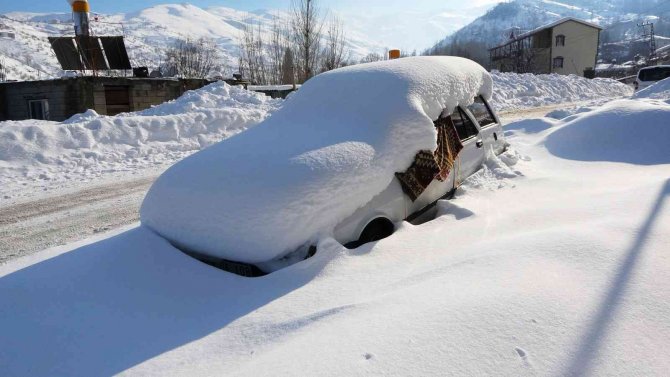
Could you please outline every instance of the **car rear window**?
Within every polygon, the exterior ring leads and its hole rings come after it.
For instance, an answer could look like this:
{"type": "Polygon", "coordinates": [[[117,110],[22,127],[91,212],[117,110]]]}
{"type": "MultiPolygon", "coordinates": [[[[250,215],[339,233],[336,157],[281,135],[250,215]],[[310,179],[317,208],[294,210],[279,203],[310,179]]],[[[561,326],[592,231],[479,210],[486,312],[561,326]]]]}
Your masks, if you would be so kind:
{"type": "Polygon", "coordinates": [[[475,97],[475,101],[472,105],[468,106],[468,110],[473,114],[476,120],[480,127],[485,127],[496,123],[495,118],[492,113],[488,105],[481,96],[477,96],[479,97],[475,97]]]}
{"type": "Polygon", "coordinates": [[[655,67],[653,68],[641,69],[638,76],[640,81],[659,81],[670,77],[670,67],[655,67]]]}

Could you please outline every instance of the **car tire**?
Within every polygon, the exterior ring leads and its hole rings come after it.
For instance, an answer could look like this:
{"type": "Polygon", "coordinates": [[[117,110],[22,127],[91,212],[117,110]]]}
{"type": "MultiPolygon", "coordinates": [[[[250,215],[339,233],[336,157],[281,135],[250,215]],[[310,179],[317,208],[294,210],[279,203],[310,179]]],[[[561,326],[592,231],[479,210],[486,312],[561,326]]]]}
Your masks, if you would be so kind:
{"type": "Polygon", "coordinates": [[[388,237],[394,233],[395,227],[393,223],[389,220],[385,218],[377,218],[368,224],[363,231],[360,236],[358,243],[360,245],[371,242],[375,242],[388,237]]]}

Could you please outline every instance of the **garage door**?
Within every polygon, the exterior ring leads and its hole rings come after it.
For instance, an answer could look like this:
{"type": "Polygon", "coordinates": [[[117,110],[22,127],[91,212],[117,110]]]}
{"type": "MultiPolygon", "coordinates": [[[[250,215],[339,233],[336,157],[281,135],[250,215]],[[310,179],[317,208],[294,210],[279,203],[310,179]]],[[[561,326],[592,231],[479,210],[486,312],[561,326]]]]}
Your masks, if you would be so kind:
{"type": "Polygon", "coordinates": [[[129,87],[125,86],[105,86],[105,94],[107,111],[107,115],[114,115],[125,112],[131,112],[130,103],[129,87]]]}

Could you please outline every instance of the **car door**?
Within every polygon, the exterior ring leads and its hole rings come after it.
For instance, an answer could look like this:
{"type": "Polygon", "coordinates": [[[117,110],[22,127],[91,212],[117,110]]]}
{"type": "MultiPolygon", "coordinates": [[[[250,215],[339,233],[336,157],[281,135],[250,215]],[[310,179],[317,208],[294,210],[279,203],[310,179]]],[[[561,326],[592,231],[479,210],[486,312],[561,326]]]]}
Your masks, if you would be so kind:
{"type": "Polygon", "coordinates": [[[457,172],[455,186],[459,186],[466,178],[479,169],[483,162],[485,157],[484,148],[484,142],[476,125],[467,113],[459,105],[451,115],[451,117],[462,144],[463,148],[457,157],[455,168],[457,172]]]}
{"type": "Polygon", "coordinates": [[[468,112],[477,123],[480,130],[480,136],[484,143],[484,149],[490,149],[497,154],[501,153],[505,148],[504,136],[501,123],[499,119],[494,113],[488,102],[481,96],[476,96],[474,103],[467,107],[468,112]]]}

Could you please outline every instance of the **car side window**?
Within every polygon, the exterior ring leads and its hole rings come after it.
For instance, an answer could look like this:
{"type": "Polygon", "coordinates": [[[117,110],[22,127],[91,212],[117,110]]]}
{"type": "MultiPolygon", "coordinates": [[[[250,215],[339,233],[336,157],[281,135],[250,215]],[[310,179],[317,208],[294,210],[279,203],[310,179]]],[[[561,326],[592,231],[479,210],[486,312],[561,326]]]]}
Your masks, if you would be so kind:
{"type": "Polygon", "coordinates": [[[477,128],[467,115],[465,113],[460,106],[451,114],[451,118],[454,124],[456,130],[461,141],[465,140],[477,135],[479,132],[477,128]]]}
{"type": "Polygon", "coordinates": [[[493,114],[490,108],[486,102],[481,96],[475,97],[475,101],[472,105],[468,106],[468,110],[472,113],[480,127],[483,128],[493,124],[497,123],[493,114]]]}

